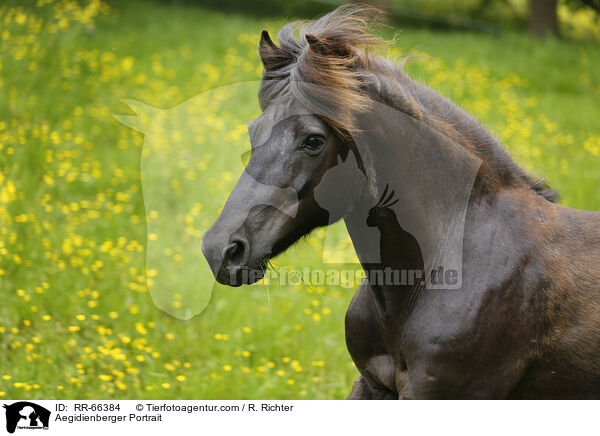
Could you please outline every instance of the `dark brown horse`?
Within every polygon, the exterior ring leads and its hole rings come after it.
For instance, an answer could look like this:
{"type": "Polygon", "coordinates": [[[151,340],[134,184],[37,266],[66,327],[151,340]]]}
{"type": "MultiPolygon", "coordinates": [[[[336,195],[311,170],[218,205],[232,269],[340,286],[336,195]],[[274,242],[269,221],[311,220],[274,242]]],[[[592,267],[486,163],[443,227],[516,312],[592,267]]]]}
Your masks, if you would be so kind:
{"type": "Polygon", "coordinates": [[[204,236],[203,251],[218,281],[236,286],[260,279],[267,260],[283,251],[312,230],[343,218],[367,277],[354,296],[346,316],[347,347],[360,372],[349,399],[448,398],[600,398],[600,214],[569,209],[554,203],[555,193],[525,173],[482,126],[447,99],[410,79],[394,64],[370,52],[380,41],[366,30],[374,13],[363,8],[345,7],[298,29],[296,23],[285,26],[278,34],[279,47],[263,32],[259,49],[265,72],[259,94],[263,115],[249,126],[253,152],[243,177],[235,187],[218,220],[204,236]],[[424,280],[398,282],[380,271],[422,271],[424,280]]]}

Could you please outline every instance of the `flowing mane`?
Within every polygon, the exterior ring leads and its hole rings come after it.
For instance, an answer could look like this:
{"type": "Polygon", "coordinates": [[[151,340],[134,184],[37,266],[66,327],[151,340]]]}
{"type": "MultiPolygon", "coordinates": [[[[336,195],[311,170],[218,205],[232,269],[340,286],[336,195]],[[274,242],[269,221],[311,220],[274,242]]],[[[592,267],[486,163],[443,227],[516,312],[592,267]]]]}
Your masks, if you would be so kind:
{"type": "Polygon", "coordinates": [[[386,42],[370,33],[370,29],[376,25],[381,14],[377,9],[365,6],[343,6],[313,22],[295,22],[287,24],[278,33],[279,48],[273,43],[267,32],[263,32],[259,50],[265,68],[259,94],[260,105],[264,109],[274,98],[289,92],[309,108],[317,109],[321,113],[331,113],[330,122],[343,131],[351,132],[357,129],[357,115],[369,107],[369,102],[373,100],[386,104],[410,116],[476,153],[483,160],[480,174],[482,182],[490,189],[495,191],[501,186],[528,186],[540,195],[550,201],[555,201],[559,196],[541,180],[528,175],[519,165],[515,163],[505,150],[477,120],[463,111],[451,101],[429,88],[410,79],[399,66],[373,52],[386,42]],[[316,95],[309,84],[319,85],[320,93],[316,95]]]}

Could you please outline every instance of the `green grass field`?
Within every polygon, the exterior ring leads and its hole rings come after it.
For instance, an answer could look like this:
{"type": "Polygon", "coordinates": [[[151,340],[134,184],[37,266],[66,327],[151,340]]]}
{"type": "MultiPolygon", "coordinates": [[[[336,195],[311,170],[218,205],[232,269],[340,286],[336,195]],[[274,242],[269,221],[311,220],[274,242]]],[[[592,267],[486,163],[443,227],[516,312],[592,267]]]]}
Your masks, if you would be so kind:
{"type": "MultiPolygon", "coordinates": [[[[170,229],[151,224],[171,209],[155,210],[142,194],[140,164],[145,135],[118,122],[112,114],[134,114],[121,100],[134,98],[155,108],[170,109],[217,87],[260,78],[260,65],[255,49],[261,29],[275,31],[285,20],[264,20],[188,7],[130,2],[110,7],[100,2],[41,1],[3,3],[0,7],[0,325],[0,398],[39,398],[318,399],[345,398],[357,373],[345,349],[343,320],[352,289],[320,286],[217,288],[205,312],[185,321],[157,309],[149,294],[147,285],[176,286],[161,305],[182,316],[198,285],[204,299],[213,283],[199,284],[191,270],[204,258],[189,256],[199,246],[198,229],[204,228],[239,176],[223,170],[224,155],[249,149],[244,122],[259,110],[251,86],[236,94],[217,96],[195,113],[214,108],[214,133],[200,139],[203,150],[185,163],[185,156],[165,154],[181,171],[164,173],[156,186],[156,199],[171,192],[183,207],[170,210],[188,233],[178,236],[191,246],[171,246],[166,242],[152,253],[147,246],[170,229]],[[206,186],[193,182],[202,176],[213,181],[206,186]]],[[[500,137],[515,159],[560,191],[563,205],[600,211],[600,49],[597,43],[554,39],[539,41],[517,34],[492,35],[401,29],[390,56],[414,54],[407,71],[463,106],[500,137]]],[[[318,231],[276,260],[278,267],[318,266],[326,232],[318,231]]],[[[342,226],[332,229],[341,257],[353,259],[342,226]]],[[[145,180],[159,173],[161,160],[148,163],[145,180]]]]}

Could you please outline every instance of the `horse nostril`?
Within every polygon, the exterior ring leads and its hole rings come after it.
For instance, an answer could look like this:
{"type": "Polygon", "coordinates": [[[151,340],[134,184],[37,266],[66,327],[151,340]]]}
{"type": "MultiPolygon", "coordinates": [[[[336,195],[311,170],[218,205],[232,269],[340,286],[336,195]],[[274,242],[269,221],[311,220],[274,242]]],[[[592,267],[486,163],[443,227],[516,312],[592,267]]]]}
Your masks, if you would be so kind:
{"type": "Polygon", "coordinates": [[[225,250],[224,255],[224,265],[240,265],[244,263],[246,256],[248,251],[246,242],[242,240],[233,240],[225,250]]]}

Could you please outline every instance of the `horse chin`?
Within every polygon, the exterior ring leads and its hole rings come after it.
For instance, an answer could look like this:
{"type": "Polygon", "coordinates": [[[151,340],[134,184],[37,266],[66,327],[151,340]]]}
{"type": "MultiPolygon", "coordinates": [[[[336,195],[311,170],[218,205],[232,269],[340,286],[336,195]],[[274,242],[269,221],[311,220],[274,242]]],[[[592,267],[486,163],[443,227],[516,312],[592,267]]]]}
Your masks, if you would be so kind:
{"type": "Polygon", "coordinates": [[[215,278],[221,284],[233,287],[238,287],[244,285],[249,285],[261,280],[264,276],[264,270],[257,267],[253,268],[241,266],[231,266],[226,269],[220,271],[215,278]]]}

